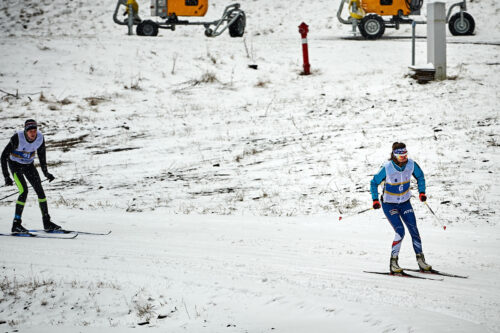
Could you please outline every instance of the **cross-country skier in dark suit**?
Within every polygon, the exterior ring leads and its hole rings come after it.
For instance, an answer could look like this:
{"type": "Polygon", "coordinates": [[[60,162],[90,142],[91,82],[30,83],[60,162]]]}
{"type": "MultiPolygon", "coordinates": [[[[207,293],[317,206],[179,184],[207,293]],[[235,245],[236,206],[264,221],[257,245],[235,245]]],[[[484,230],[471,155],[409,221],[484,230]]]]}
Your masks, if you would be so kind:
{"type": "Polygon", "coordinates": [[[411,196],[410,187],[410,180],[413,175],[417,180],[419,193],[419,197],[422,202],[426,201],[424,173],[416,162],[409,158],[405,143],[395,142],[392,147],[391,158],[381,168],[371,181],[371,191],[374,209],[383,208],[384,213],[392,226],[396,234],[392,246],[390,265],[390,273],[400,273],[404,270],[398,265],[398,256],[403,238],[405,234],[405,229],[402,222],[405,224],[411,236],[416,257],[420,270],[428,271],[433,268],[425,262],[425,258],[422,252],[422,246],[414,212],[410,200],[411,196]],[[385,181],[383,193],[381,197],[382,205],[380,203],[378,197],[378,186],[378,185],[385,181]]]}
{"type": "Polygon", "coordinates": [[[52,222],[48,210],[47,200],[41,182],[39,174],[34,164],[35,155],[38,154],[41,168],[44,175],[51,182],[55,177],[47,171],[45,140],[43,135],[37,128],[36,120],[30,119],[25,122],[24,130],[19,131],[13,135],[3,151],[1,155],[1,164],[6,186],[12,186],[13,182],[8,172],[7,165],[9,166],[16,184],[19,190],[19,196],[16,203],[15,212],[12,228],[12,233],[23,233],[29,231],[22,226],[22,214],[28,194],[27,179],[37,194],[39,205],[41,210],[44,229],[48,231],[59,230],[61,227],[52,222]]]}

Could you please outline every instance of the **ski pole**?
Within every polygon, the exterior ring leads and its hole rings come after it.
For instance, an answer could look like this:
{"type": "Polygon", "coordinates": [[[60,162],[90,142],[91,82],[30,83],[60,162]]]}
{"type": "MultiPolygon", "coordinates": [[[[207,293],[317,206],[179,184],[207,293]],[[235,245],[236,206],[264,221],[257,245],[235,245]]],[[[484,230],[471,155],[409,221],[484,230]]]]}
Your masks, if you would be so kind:
{"type": "MultiPolygon", "coordinates": [[[[15,195],[19,193],[17,190],[16,192],[14,192],[8,195],[1,198],[0,197],[0,201],[4,200],[5,199],[15,195]]],[[[45,182],[47,179],[43,180],[42,179],[41,183],[45,182]]],[[[6,187],[5,185],[2,187],[6,187]]]]}
{"type": "Polygon", "coordinates": [[[424,201],[424,204],[427,206],[430,211],[434,216],[442,225],[444,230],[446,230],[446,225],[440,220],[442,219],[439,219],[432,209],[428,204],[427,201],[424,201]]]}
{"type": "Polygon", "coordinates": [[[20,193],[17,191],[13,193],[8,195],[1,198],[0,197],[0,201],[10,197],[14,195],[20,193]]]}
{"type": "MultiPolygon", "coordinates": [[[[366,212],[375,209],[372,207],[365,209],[357,212],[351,215],[345,217],[345,218],[349,218],[354,216],[359,215],[366,212]]],[[[339,216],[339,221],[343,219],[343,217],[341,216],[339,216]]]]}

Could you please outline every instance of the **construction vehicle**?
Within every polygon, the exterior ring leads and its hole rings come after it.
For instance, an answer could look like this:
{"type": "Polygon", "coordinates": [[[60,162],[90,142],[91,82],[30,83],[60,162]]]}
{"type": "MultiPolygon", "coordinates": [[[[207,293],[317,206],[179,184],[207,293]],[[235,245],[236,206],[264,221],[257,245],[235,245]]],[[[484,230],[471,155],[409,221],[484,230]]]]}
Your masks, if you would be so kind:
{"type": "Polygon", "coordinates": [[[185,20],[179,20],[180,16],[199,17],[203,17],[207,13],[208,7],[208,0],[151,0],[151,16],[157,16],[166,21],[161,22],[150,20],[141,20],[138,15],[138,6],[135,0],[118,0],[113,17],[115,23],[121,25],[136,25],[136,34],[142,36],[157,36],[159,29],[169,29],[174,32],[177,25],[203,25],[205,29],[205,35],[208,37],[215,37],[220,35],[227,29],[231,37],[242,37],[244,33],[246,24],[246,16],[238,3],[228,5],[223,12],[222,17],[218,20],[207,22],[192,22],[185,20]],[[118,16],[121,7],[125,9],[124,15],[129,16],[121,21],[118,16]]]}
{"type": "MultiPolygon", "coordinates": [[[[341,0],[337,15],[338,20],[342,23],[352,25],[354,35],[357,27],[362,36],[367,39],[379,39],[384,33],[386,28],[392,28],[399,29],[401,24],[412,24],[414,20],[409,17],[411,15],[420,15],[420,11],[423,5],[423,0],[341,0]],[[346,19],[342,17],[342,12],[346,3],[348,3],[349,17],[346,19]]],[[[446,19],[451,34],[456,36],[465,35],[472,35],[475,28],[475,23],[473,17],[466,12],[466,0],[452,4],[448,11],[446,19]],[[452,12],[455,7],[459,7],[459,12],[452,15],[452,12]]],[[[415,21],[420,24],[425,24],[425,21],[415,21]]]]}

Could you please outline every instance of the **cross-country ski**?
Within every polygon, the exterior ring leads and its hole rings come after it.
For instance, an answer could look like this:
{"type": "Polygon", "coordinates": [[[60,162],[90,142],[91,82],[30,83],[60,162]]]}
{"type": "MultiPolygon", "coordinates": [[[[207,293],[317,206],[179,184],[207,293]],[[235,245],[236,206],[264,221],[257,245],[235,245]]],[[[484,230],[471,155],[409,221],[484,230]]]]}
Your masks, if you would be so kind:
{"type": "Polygon", "coordinates": [[[71,230],[62,229],[54,230],[33,229],[32,229],[29,230],[30,233],[39,233],[60,234],[67,234],[74,233],[72,234],[91,235],[107,235],[111,234],[112,231],[110,230],[106,232],[91,232],[87,231],[71,230]]]}
{"type": "Polygon", "coordinates": [[[385,275],[397,277],[410,278],[422,279],[439,281],[443,281],[443,279],[429,278],[424,277],[415,275],[409,274],[404,271],[402,271],[398,273],[389,272],[369,271],[363,271],[366,273],[382,275],[385,275]]]}
{"type": "Polygon", "coordinates": [[[69,236],[47,235],[36,234],[29,232],[23,232],[21,233],[0,233],[0,236],[6,236],[22,238],[36,238],[57,239],[75,239],[78,235],[78,233],[75,233],[69,236]]]}
{"type": "Polygon", "coordinates": [[[444,272],[432,269],[428,271],[426,271],[418,269],[414,269],[404,268],[404,270],[409,271],[421,273],[423,274],[438,275],[450,277],[460,278],[467,279],[468,277],[469,276],[458,275],[444,272]]]}

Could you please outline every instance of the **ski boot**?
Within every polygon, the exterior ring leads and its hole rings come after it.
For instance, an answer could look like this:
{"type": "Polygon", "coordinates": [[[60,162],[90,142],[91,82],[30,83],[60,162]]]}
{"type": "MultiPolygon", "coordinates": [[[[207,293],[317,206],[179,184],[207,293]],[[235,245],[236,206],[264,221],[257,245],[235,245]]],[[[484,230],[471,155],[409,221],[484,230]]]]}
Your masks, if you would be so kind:
{"type": "Polygon", "coordinates": [[[61,227],[50,220],[50,216],[48,215],[43,217],[43,222],[44,230],[50,232],[48,231],[53,231],[61,229],[61,227]]]}
{"type": "Polygon", "coordinates": [[[427,264],[425,261],[425,258],[423,253],[418,253],[420,254],[416,254],[416,259],[420,270],[423,271],[428,271],[432,270],[432,266],[427,264]]]}
{"type": "Polygon", "coordinates": [[[398,273],[404,272],[403,271],[403,269],[399,266],[398,261],[398,256],[391,256],[390,263],[390,270],[391,274],[398,273]]]}
{"type": "Polygon", "coordinates": [[[23,227],[21,223],[22,223],[21,219],[14,219],[11,231],[13,233],[28,233],[28,231],[27,229],[23,227]]]}

